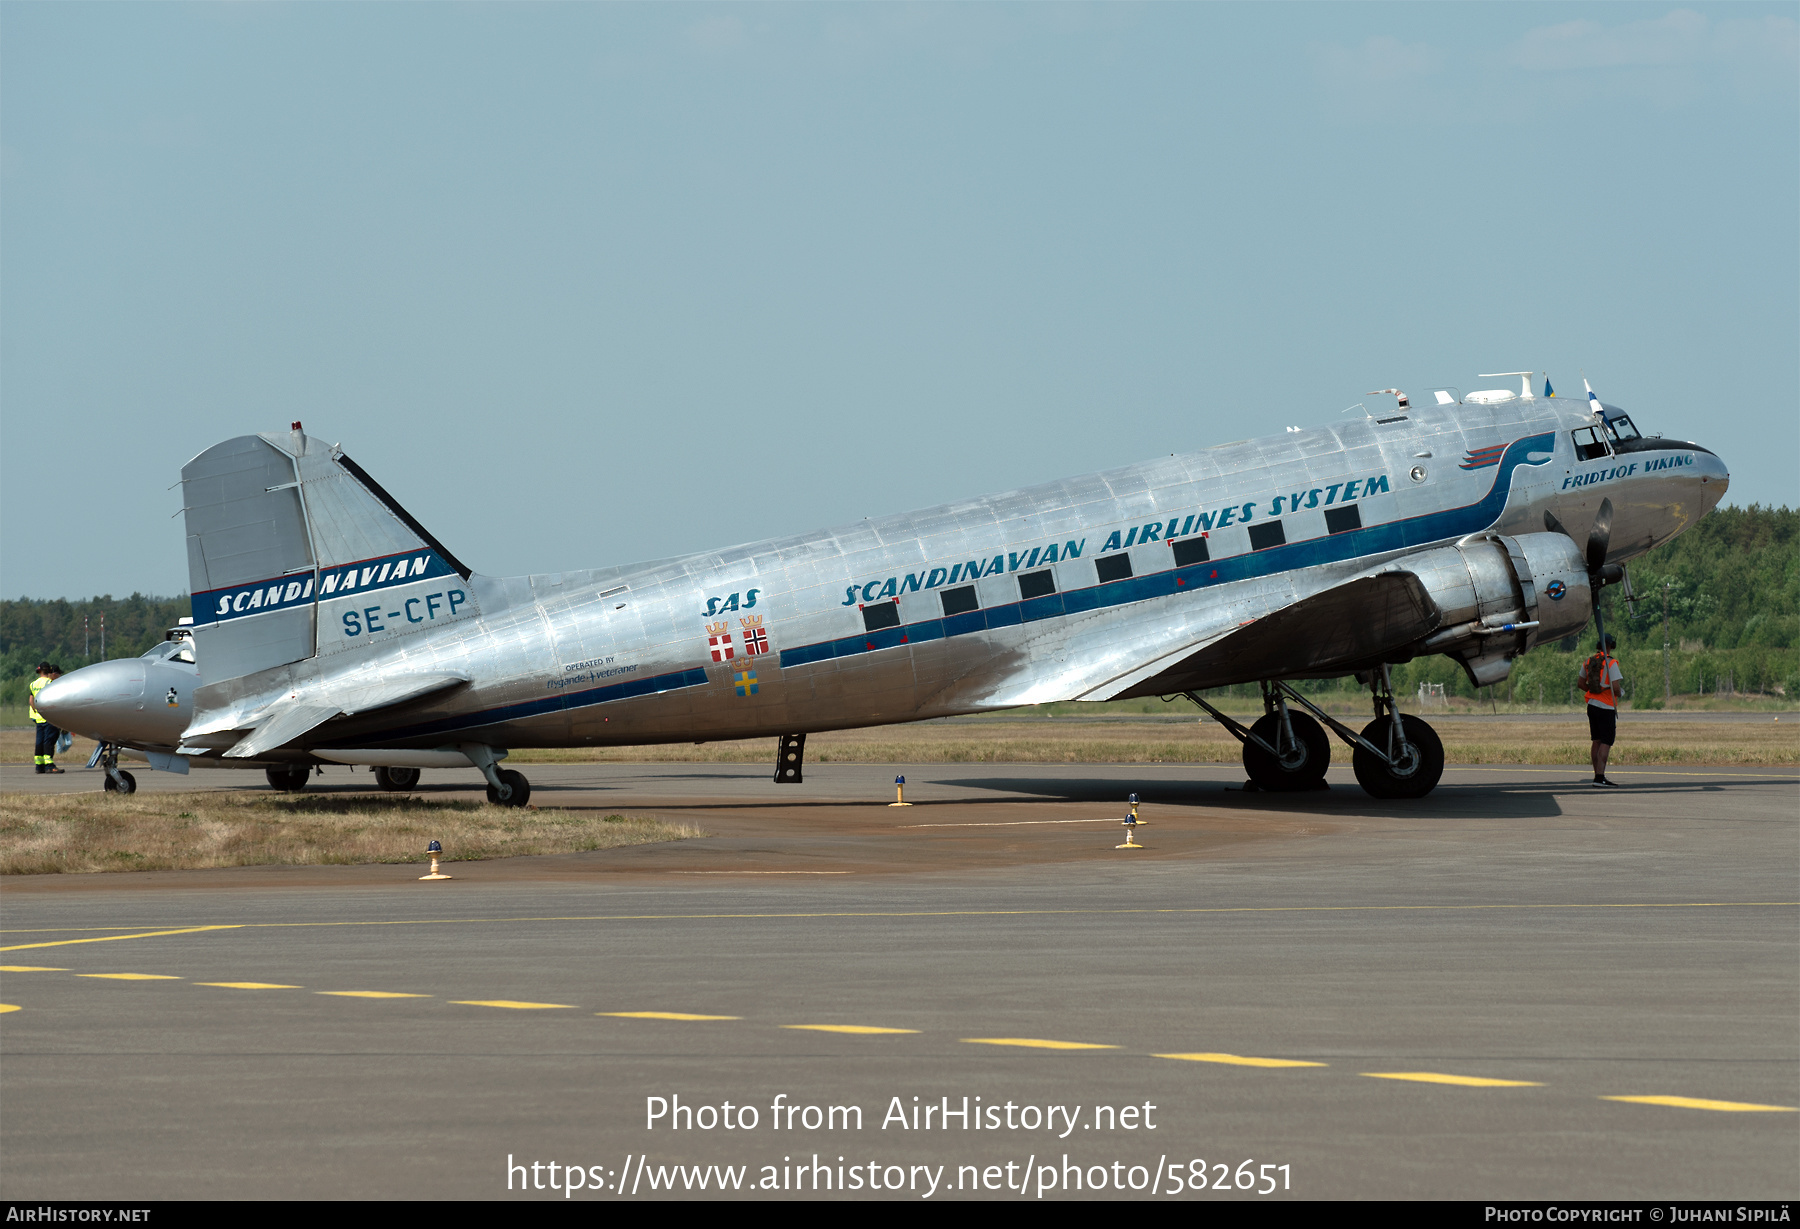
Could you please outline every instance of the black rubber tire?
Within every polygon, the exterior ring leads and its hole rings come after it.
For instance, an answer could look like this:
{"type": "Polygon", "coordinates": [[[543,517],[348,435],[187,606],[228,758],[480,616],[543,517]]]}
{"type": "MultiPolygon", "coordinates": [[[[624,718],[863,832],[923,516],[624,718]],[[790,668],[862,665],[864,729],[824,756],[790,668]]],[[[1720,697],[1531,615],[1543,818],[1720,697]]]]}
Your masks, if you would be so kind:
{"type": "MultiPolygon", "coordinates": [[[[1359,782],[1370,796],[1380,799],[1414,799],[1426,796],[1438,783],[1444,767],[1444,752],[1441,741],[1433,729],[1423,719],[1410,715],[1402,715],[1402,735],[1414,752],[1414,766],[1403,775],[1397,774],[1385,763],[1358,746],[1353,753],[1353,767],[1359,782]]],[[[1376,718],[1361,731],[1363,738],[1380,747],[1386,747],[1389,723],[1387,718],[1376,718]]]]}
{"type": "MultiPolygon", "coordinates": [[[[1272,792],[1295,792],[1315,789],[1323,780],[1330,763],[1330,740],[1320,724],[1307,714],[1290,710],[1290,722],[1295,736],[1306,755],[1300,767],[1286,772],[1274,757],[1252,742],[1243,743],[1242,758],[1247,775],[1262,789],[1272,792]]],[[[1264,716],[1251,726],[1251,731],[1273,745],[1279,745],[1279,715],[1271,713],[1264,716]]]]}
{"type": "Polygon", "coordinates": [[[120,770],[118,774],[119,780],[115,782],[110,774],[103,777],[103,790],[107,792],[117,792],[123,795],[129,795],[135,793],[136,787],[135,777],[128,771],[120,770]]]}
{"type": "Polygon", "coordinates": [[[491,804],[522,808],[530,801],[530,784],[523,774],[514,770],[500,769],[497,774],[503,783],[511,789],[510,797],[503,802],[499,798],[495,789],[489,785],[486,796],[491,804]]]}
{"type": "Polygon", "coordinates": [[[399,767],[384,767],[375,768],[376,779],[381,789],[388,791],[402,791],[409,790],[417,786],[422,772],[417,768],[399,767]]]}
{"type": "Polygon", "coordinates": [[[306,789],[312,770],[303,766],[290,769],[269,768],[264,774],[271,788],[279,792],[300,792],[306,789]]]}

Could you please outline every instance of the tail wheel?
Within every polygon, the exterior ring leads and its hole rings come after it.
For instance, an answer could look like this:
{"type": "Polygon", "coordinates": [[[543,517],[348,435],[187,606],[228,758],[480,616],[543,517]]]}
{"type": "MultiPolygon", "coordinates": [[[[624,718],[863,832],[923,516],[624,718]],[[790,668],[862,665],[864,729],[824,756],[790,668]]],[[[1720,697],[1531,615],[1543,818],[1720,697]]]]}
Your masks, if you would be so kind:
{"type": "MultiPolygon", "coordinates": [[[[1402,715],[1402,740],[1396,751],[1396,764],[1390,765],[1359,746],[1353,753],[1353,767],[1359,782],[1370,796],[1380,799],[1406,799],[1424,797],[1437,785],[1443,771],[1444,753],[1441,741],[1433,729],[1419,717],[1402,715]]],[[[1362,737],[1377,747],[1387,748],[1391,721],[1384,717],[1373,721],[1362,730],[1362,737]]]]}
{"type": "Polygon", "coordinates": [[[305,789],[309,781],[310,771],[306,766],[291,768],[269,768],[265,774],[271,788],[281,792],[299,792],[305,789]]]}
{"type": "MultiPolygon", "coordinates": [[[[1247,775],[1262,789],[1273,792],[1291,792],[1315,789],[1323,780],[1330,761],[1330,744],[1325,731],[1316,720],[1306,714],[1289,710],[1289,720],[1296,744],[1285,764],[1253,742],[1244,742],[1242,756],[1247,775]]],[[[1272,746],[1280,747],[1280,715],[1270,712],[1251,726],[1251,731],[1272,746]]]]}
{"type": "Polygon", "coordinates": [[[488,801],[493,804],[521,808],[527,805],[530,797],[530,786],[524,774],[514,770],[500,769],[497,774],[503,784],[510,788],[510,796],[503,802],[494,787],[490,785],[487,790],[488,801]]]}
{"type": "Polygon", "coordinates": [[[375,771],[377,782],[384,791],[402,791],[412,789],[418,784],[421,774],[419,768],[395,767],[378,767],[375,771]]]}
{"type": "Polygon", "coordinates": [[[123,795],[129,795],[135,793],[136,787],[135,777],[128,771],[120,770],[117,774],[117,781],[110,773],[103,778],[103,791],[108,792],[117,792],[123,795]]]}

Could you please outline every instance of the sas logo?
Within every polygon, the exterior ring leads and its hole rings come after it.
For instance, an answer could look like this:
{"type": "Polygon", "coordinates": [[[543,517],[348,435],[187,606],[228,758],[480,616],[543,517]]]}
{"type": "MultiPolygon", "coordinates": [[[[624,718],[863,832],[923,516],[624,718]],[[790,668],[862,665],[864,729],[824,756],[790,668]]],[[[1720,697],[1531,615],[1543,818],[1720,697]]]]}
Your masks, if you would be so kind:
{"type": "Polygon", "coordinates": [[[710,617],[716,614],[754,608],[762,589],[749,589],[743,593],[741,603],[739,593],[735,592],[724,597],[714,596],[708,598],[703,614],[710,617]]]}
{"type": "Polygon", "coordinates": [[[1550,582],[1545,589],[1546,595],[1555,601],[1560,601],[1566,594],[1567,588],[1564,582],[1559,579],[1550,582]]]}

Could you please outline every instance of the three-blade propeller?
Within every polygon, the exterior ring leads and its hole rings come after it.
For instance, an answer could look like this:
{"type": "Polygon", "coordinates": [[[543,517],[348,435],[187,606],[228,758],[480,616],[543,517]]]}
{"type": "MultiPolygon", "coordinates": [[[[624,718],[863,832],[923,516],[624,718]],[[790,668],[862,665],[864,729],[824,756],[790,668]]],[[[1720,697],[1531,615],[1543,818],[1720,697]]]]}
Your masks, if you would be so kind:
{"type": "MultiPolygon", "coordinates": [[[[1604,628],[1601,595],[1604,586],[1622,579],[1623,569],[1618,565],[1608,565],[1606,561],[1609,546],[1614,509],[1609,498],[1603,498],[1590,531],[1585,551],[1597,633],[1604,638],[1604,628]]],[[[1546,530],[1574,537],[1552,512],[1546,510],[1544,514],[1546,530]]]]}

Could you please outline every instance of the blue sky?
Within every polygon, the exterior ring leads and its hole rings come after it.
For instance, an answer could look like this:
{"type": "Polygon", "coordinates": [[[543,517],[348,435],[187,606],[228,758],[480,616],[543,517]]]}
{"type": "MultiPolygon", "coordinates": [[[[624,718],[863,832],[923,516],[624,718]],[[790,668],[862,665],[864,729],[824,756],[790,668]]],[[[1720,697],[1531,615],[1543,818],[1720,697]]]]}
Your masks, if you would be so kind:
{"type": "Polygon", "coordinates": [[[1577,393],[1582,372],[1645,428],[1712,445],[1733,468],[1732,502],[1796,503],[1800,460],[1800,100],[1795,5],[1536,5],[196,5],[6,3],[0,13],[0,591],[12,597],[186,590],[177,478],[187,458],[222,439],[299,420],[355,457],[467,563],[494,574],[627,562],[801,530],[1335,419],[1373,387],[1483,386],[1476,372],[1534,367],[1577,393]]]}

